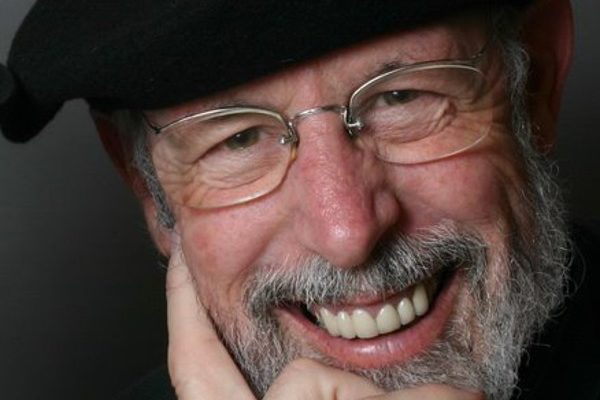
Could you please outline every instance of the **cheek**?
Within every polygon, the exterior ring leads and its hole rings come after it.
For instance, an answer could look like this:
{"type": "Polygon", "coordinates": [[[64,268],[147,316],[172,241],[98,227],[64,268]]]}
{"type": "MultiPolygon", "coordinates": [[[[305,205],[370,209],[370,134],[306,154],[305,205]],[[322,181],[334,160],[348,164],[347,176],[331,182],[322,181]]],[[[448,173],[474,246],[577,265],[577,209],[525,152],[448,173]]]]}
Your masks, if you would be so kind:
{"type": "Polygon", "coordinates": [[[393,174],[399,201],[405,213],[405,231],[414,231],[420,228],[429,227],[445,219],[449,219],[463,223],[467,226],[476,226],[480,229],[512,226],[522,219],[521,189],[524,182],[519,160],[511,154],[516,154],[511,144],[496,145],[494,151],[487,149],[427,164],[396,168],[393,174]]]}
{"type": "Polygon", "coordinates": [[[273,234],[272,230],[277,224],[272,220],[279,214],[255,209],[265,207],[259,202],[254,205],[220,210],[202,211],[181,208],[177,216],[178,223],[177,228],[180,232],[184,255],[197,283],[204,304],[218,303],[232,305],[239,302],[243,284],[258,263],[273,234]]]}

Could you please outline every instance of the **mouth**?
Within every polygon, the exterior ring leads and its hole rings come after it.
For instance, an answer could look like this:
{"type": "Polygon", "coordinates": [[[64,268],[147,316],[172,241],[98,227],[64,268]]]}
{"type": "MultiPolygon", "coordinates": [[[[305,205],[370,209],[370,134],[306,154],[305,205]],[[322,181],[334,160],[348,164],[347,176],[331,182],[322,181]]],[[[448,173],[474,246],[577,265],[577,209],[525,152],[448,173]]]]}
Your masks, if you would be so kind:
{"type": "Polygon", "coordinates": [[[406,328],[418,319],[427,313],[437,291],[440,278],[436,275],[401,292],[372,301],[363,302],[363,304],[319,306],[308,307],[301,305],[302,310],[307,319],[321,327],[330,335],[336,337],[340,336],[346,339],[370,339],[406,328]]]}
{"type": "Polygon", "coordinates": [[[451,313],[460,282],[460,275],[455,268],[445,268],[409,287],[395,293],[365,295],[342,304],[328,304],[316,305],[294,304],[279,308],[276,312],[284,327],[289,328],[290,333],[342,366],[351,366],[359,368],[373,368],[402,363],[427,349],[442,333],[451,313]]]}

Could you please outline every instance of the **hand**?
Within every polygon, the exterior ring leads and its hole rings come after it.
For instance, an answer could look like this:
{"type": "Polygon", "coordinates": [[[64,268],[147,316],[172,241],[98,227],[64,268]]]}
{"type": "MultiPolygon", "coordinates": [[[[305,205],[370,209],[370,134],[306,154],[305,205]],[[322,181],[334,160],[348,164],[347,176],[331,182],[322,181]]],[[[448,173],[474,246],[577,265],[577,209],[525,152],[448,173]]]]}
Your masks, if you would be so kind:
{"type": "Polygon", "coordinates": [[[437,385],[426,385],[421,387],[386,393],[366,379],[350,373],[326,366],[309,359],[301,359],[291,362],[275,381],[263,400],[278,400],[283,399],[298,400],[302,399],[337,400],[483,400],[486,398],[481,394],[460,390],[449,386],[437,385]]]}
{"type": "MultiPolygon", "coordinates": [[[[169,336],[168,365],[172,383],[180,400],[221,400],[225,399],[254,400],[254,395],[240,372],[216,334],[205,309],[198,299],[191,275],[177,242],[173,250],[167,273],[166,288],[168,307],[168,322],[169,336]]],[[[265,396],[265,400],[298,400],[302,399],[325,400],[434,400],[484,400],[483,395],[440,385],[430,385],[390,393],[386,393],[365,378],[306,359],[299,359],[288,365],[275,381],[265,396]]]]}

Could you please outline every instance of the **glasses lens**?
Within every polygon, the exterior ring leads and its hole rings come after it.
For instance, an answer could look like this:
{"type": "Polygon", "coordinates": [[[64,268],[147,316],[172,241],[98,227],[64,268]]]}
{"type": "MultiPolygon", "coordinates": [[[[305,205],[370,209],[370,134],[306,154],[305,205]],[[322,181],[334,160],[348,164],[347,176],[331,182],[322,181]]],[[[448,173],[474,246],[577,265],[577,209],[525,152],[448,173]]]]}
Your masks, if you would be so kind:
{"type": "Polygon", "coordinates": [[[287,135],[287,128],[284,122],[272,115],[258,112],[243,112],[206,118],[201,116],[188,118],[167,127],[160,135],[164,135],[154,146],[152,156],[158,177],[166,193],[172,201],[182,205],[197,208],[211,208],[235,204],[252,199],[269,192],[279,185],[283,178],[290,160],[292,146],[279,143],[281,138],[287,135]]]}
{"type": "Polygon", "coordinates": [[[484,88],[484,77],[476,68],[461,65],[449,66],[439,66],[422,66],[413,70],[404,70],[387,76],[364,88],[354,96],[351,106],[351,115],[365,126],[360,132],[360,137],[369,142],[375,149],[380,158],[390,162],[407,164],[431,161],[452,155],[465,150],[477,143],[487,134],[491,123],[491,107],[483,107],[481,101],[484,88]]]}

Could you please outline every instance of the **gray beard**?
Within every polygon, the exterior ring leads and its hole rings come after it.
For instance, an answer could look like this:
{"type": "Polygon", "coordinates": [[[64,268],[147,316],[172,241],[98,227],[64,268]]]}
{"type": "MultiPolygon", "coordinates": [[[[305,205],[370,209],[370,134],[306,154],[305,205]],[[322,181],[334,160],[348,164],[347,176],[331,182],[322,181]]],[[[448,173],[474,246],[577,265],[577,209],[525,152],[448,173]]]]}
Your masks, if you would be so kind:
{"type": "MultiPolygon", "coordinates": [[[[569,263],[570,245],[565,222],[565,209],[560,190],[553,176],[555,169],[549,159],[536,151],[530,140],[530,126],[520,98],[513,97],[513,125],[529,181],[522,194],[522,202],[528,220],[510,227],[509,241],[500,249],[491,248],[480,235],[450,221],[443,221],[440,225],[412,237],[399,236],[383,240],[364,264],[351,269],[339,269],[320,257],[279,265],[259,267],[246,285],[244,299],[245,314],[242,318],[224,310],[213,309],[209,311],[220,336],[258,397],[262,397],[282,370],[296,358],[307,357],[353,372],[369,379],[379,386],[389,391],[430,383],[448,384],[458,387],[482,390],[489,400],[509,400],[516,386],[518,368],[524,350],[564,298],[564,289],[569,263]],[[360,369],[342,365],[307,345],[301,343],[282,328],[272,312],[277,306],[297,302],[312,304],[343,303],[359,294],[398,291],[430,275],[440,267],[462,270],[466,287],[442,335],[426,350],[406,363],[374,369],[360,369]]],[[[512,93],[518,93],[524,79],[514,77],[512,93]]]]}
{"type": "Polygon", "coordinates": [[[531,184],[524,198],[534,222],[532,227],[512,227],[510,240],[503,249],[491,249],[479,234],[467,231],[450,221],[445,221],[432,229],[412,237],[397,236],[383,241],[364,264],[351,269],[339,269],[319,257],[304,261],[289,268],[281,265],[259,267],[247,284],[244,298],[245,318],[238,318],[222,310],[210,310],[220,335],[257,396],[262,397],[282,370],[295,358],[308,357],[333,366],[341,367],[369,379],[379,386],[389,391],[430,383],[448,384],[458,387],[482,390],[489,400],[509,400],[517,382],[517,373],[523,351],[550,316],[551,311],[563,301],[563,290],[568,268],[569,242],[563,219],[563,205],[546,160],[536,153],[529,153],[527,160],[531,184]],[[343,303],[363,293],[388,293],[401,290],[428,276],[441,267],[451,270],[460,269],[465,279],[466,289],[443,333],[428,349],[406,363],[373,369],[359,369],[340,364],[307,345],[301,343],[281,327],[272,312],[276,307],[291,303],[320,304],[343,303]]]}

